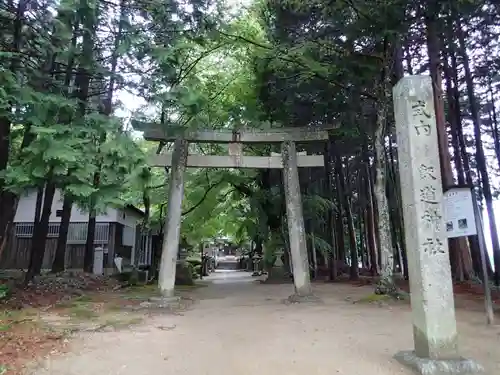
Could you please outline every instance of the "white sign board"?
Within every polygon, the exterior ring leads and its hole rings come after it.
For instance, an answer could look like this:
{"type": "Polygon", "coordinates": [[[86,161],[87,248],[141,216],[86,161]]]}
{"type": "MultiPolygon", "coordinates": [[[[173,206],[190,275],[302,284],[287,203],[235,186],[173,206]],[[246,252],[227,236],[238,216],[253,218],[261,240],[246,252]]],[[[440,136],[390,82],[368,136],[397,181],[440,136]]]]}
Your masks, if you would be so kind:
{"type": "Polygon", "coordinates": [[[93,274],[97,275],[101,275],[103,274],[104,266],[104,252],[103,248],[99,246],[99,247],[95,248],[94,253],[93,270],[93,274]]]}
{"type": "Polygon", "coordinates": [[[469,188],[453,188],[444,193],[444,200],[443,204],[444,216],[444,220],[447,237],[452,238],[475,235],[477,234],[472,194],[469,188]]]}

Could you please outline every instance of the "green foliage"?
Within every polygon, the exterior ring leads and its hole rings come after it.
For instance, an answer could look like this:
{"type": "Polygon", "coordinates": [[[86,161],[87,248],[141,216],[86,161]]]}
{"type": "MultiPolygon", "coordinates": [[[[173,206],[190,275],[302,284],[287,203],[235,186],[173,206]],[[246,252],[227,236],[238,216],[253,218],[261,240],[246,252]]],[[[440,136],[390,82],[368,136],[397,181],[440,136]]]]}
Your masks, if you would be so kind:
{"type": "Polygon", "coordinates": [[[0,301],[8,298],[11,292],[11,288],[6,284],[0,284],[0,301]]]}
{"type": "Polygon", "coordinates": [[[285,245],[283,241],[281,233],[272,232],[268,239],[265,243],[264,248],[263,260],[266,267],[272,267],[277,259],[277,252],[285,250],[285,245]]]}
{"type": "Polygon", "coordinates": [[[332,245],[326,240],[319,235],[318,234],[308,233],[307,235],[307,239],[309,240],[311,244],[314,243],[314,250],[318,252],[325,255],[331,254],[333,250],[332,245]]]}
{"type": "Polygon", "coordinates": [[[201,257],[189,257],[184,260],[189,263],[194,267],[200,266],[202,263],[201,257]]]}
{"type": "MultiPolygon", "coordinates": [[[[108,10],[99,0],[79,4],[63,1],[50,10],[42,7],[39,17],[20,19],[21,27],[24,23],[35,28],[44,25],[49,32],[31,40],[22,32],[18,37],[24,39],[20,44],[24,50],[10,55],[3,54],[1,64],[2,90],[0,90],[0,116],[11,122],[10,155],[6,169],[2,171],[4,187],[18,194],[36,186],[42,186],[47,181],[52,181],[83,208],[89,208],[91,200],[100,211],[108,204],[125,204],[121,197],[132,183],[134,172],[144,162],[142,152],[128,134],[122,131],[123,123],[117,118],[106,113],[101,109],[102,97],[96,100],[91,97],[76,100],[75,95],[68,95],[71,91],[79,93],[81,76],[75,77],[72,85],[71,70],[56,73],[60,64],[89,75],[89,91],[105,88],[106,60],[97,61],[98,56],[108,49],[105,38],[118,38],[112,31],[90,40],[94,45],[95,56],[85,55],[85,46],[72,40],[79,26],[102,22],[108,10]],[[100,172],[100,182],[97,186],[94,180],[95,172],[100,172]],[[40,54],[35,46],[45,48],[47,53],[40,54]]],[[[16,17],[10,8],[1,17],[16,17]]],[[[116,21],[111,17],[111,25],[116,21]]]]}

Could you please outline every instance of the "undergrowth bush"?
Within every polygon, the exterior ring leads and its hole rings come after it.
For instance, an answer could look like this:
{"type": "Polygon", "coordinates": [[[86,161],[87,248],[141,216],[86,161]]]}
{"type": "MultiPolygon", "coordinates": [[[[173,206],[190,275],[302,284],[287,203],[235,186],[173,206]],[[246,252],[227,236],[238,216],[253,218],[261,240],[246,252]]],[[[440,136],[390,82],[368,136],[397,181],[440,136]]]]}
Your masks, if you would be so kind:
{"type": "Polygon", "coordinates": [[[11,291],[10,287],[6,284],[0,284],[0,301],[7,299],[9,296],[11,291]]]}

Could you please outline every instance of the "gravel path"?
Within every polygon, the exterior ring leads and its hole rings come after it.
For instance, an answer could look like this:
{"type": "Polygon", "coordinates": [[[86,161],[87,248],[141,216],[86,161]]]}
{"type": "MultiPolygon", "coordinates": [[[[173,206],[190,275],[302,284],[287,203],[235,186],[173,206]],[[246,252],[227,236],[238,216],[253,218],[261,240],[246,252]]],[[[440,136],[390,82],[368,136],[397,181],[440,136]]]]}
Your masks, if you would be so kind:
{"type": "MultiPolygon", "coordinates": [[[[302,374],[379,375],[412,374],[391,358],[397,350],[413,348],[409,306],[385,305],[349,302],[372,293],[370,288],[341,285],[317,285],[315,291],[325,302],[320,305],[285,305],[280,302],[292,292],[292,285],[261,285],[253,283],[249,275],[242,272],[218,272],[208,278],[212,282],[209,287],[197,289],[193,294],[197,302],[193,309],[180,315],[163,315],[148,319],[145,323],[130,330],[89,334],[75,341],[71,353],[48,360],[44,367],[36,371],[35,375],[150,375],[154,374],[183,375],[289,375],[302,374]]],[[[500,331],[497,327],[491,328],[485,327],[483,315],[478,312],[458,312],[462,354],[477,360],[485,366],[491,375],[500,374],[500,331]]]]}

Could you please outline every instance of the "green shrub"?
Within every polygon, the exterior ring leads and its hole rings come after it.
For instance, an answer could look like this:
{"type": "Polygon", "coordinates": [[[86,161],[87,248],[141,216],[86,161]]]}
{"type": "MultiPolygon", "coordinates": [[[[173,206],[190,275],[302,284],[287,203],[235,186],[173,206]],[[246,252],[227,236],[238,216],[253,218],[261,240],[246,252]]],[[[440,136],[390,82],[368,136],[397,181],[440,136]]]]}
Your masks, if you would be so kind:
{"type": "Polygon", "coordinates": [[[4,284],[0,284],[0,300],[3,300],[8,298],[10,294],[11,290],[9,286],[10,285],[4,284]]]}
{"type": "Polygon", "coordinates": [[[195,267],[199,265],[201,266],[202,262],[201,258],[197,257],[188,257],[187,259],[186,257],[186,262],[190,263],[193,267],[195,267]]]}

